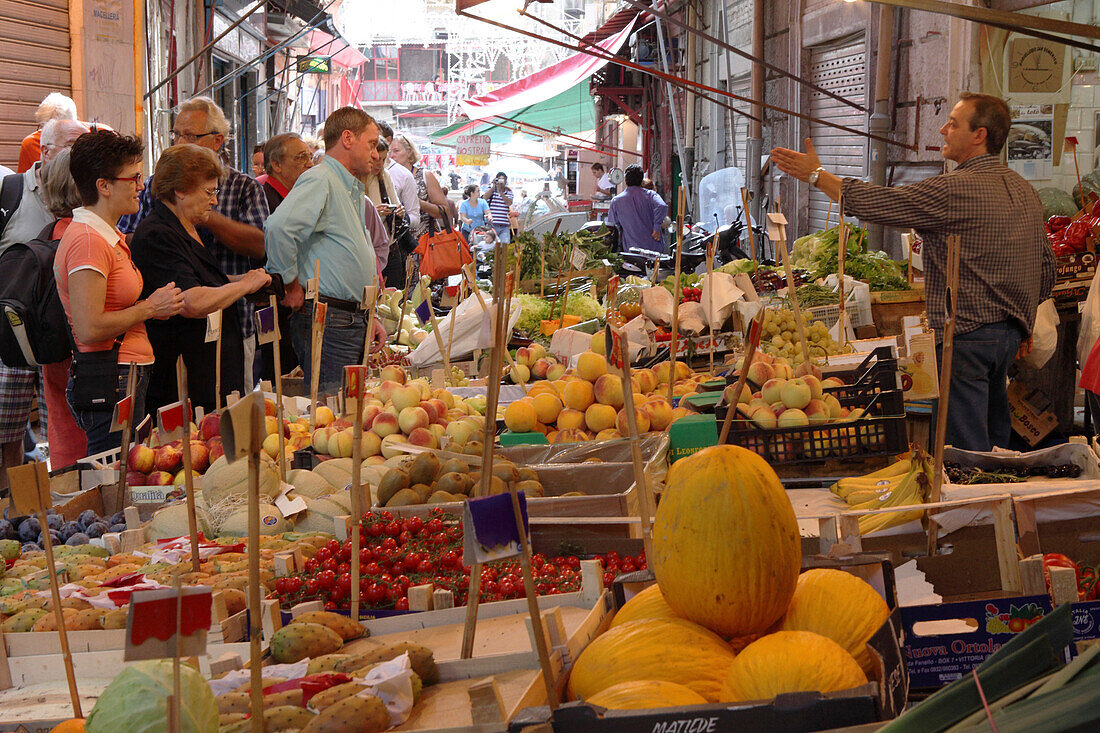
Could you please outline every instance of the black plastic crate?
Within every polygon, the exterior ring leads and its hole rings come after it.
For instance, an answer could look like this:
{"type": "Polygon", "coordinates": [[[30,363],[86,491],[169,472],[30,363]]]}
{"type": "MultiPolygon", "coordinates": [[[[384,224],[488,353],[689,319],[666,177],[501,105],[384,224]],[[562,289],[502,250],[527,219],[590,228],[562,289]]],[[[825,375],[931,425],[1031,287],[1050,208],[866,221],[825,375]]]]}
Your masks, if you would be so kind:
{"type": "MultiPolygon", "coordinates": [[[[864,394],[883,391],[900,390],[901,386],[898,372],[896,352],[891,346],[880,346],[871,351],[858,366],[845,370],[831,370],[823,374],[822,378],[835,377],[842,379],[846,384],[841,387],[828,387],[823,390],[829,394],[833,394],[839,399],[850,393],[864,394]]],[[[727,385],[736,383],[740,373],[730,372],[726,377],[727,385]]],[[[757,389],[763,385],[755,385],[757,389]]]]}

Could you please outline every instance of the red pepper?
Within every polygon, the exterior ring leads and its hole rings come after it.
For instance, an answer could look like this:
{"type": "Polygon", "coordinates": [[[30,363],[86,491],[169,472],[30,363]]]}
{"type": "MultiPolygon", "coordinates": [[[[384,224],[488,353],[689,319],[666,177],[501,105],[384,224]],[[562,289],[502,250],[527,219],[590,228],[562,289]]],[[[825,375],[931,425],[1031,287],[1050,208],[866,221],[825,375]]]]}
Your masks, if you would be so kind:
{"type": "Polygon", "coordinates": [[[1047,231],[1052,233],[1066,228],[1072,221],[1071,217],[1058,215],[1054,215],[1048,219],[1046,225],[1047,231]]]}
{"type": "Polygon", "coordinates": [[[1076,250],[1079,246],[1083,252],[1084,248],[1089,232],[1089,226],[1084,220],[1079,220],[1073,222],[1066,227],[1065,232],[1065,243],[1076,250]]]}

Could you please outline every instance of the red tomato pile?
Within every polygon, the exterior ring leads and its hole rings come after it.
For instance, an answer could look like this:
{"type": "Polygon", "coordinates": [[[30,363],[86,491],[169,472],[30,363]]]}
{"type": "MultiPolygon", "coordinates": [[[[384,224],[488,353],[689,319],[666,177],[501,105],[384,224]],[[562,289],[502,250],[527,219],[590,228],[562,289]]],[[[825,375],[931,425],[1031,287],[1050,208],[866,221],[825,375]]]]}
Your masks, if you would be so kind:
{"type": "MultiPolygon", "coordinates": [[[[387,511],[363,514],[360,556],[360,601],[366,608],[408,610],[408,588],[430,583],[438,590],[451,590],[456,606],[466,605],[471,568],[462,564],[463,533],[461,520],[436,508],[426,521],[417,516],[399,520],[387,511]]],[[[350,608],[352,540],[342,542],[334,539],[318,549],[315,556],[305,561],[302,573],[277,579],[272,597],[278,599],[285,608],[310,599],[324,601],[326,610],[346,610],[350,608]]],[[[580,558],[571,555],[548,558],[540,553],[531,557],[537,595],[549,595],[578,591],[581,585],[580,558]]],[[[481,571],[480,602],[488,602],[525,597],[525,588],[518,558],[486,564],[481,571]]],[[[644,555],[620,557],[616,551],[594,557],[603,563],[605,584],[610,585],[617,575],[647,568],[644,555]]]]}

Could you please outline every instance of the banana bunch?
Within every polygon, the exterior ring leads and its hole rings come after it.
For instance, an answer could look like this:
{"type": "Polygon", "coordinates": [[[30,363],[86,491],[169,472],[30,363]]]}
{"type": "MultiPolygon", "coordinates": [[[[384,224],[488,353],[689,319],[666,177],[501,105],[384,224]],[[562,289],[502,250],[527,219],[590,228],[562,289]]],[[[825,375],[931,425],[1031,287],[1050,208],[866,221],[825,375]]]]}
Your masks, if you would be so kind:
{"type": "MultiPolygon", "coordinates": [[[[862,510],[916,505],[926,503],[931,485],[932,469],[928,455],[918,448],[914,448],[908,455],[888,466],[865,476],[844,478],[829,487],[853,509],[862,510]]],[[[900,525],[922,517],[924,509],[916,509],[904,511],[863,515],[858,518],[860,533],[865,534],[900,525]]]]}

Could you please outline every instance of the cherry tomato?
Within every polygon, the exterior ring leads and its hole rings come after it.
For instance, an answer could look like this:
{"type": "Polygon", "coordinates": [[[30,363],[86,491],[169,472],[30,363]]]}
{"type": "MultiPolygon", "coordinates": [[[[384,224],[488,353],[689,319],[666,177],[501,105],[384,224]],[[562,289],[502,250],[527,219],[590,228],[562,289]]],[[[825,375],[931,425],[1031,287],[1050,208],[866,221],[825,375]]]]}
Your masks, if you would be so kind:
{"type": "Polygon", "coordinates": [[[317,560],[319,563],[323,562],[327,559],[332,555],[332,551],[326,545],[317,549],[313,559],[317,560]]]}
{"type": "Polygon", "coordinates": [[[397,548],[398,544],[396,540],[392,537],[387,537],[381,544],[382,549],[387,550],[393,550],[397,548]]]}
{"type": "Polygon", "coordinates": [[[542,571],[543,575],[552,577],[557,575],[558,571],[556,566],[549,563],[543,566],[542,571]]]}
{"type": "Polygon", "coordinates": [[[303,566],[304,571],[308,573],[312,573],[316,571],[319,567],[319,562],[314,558],[309,558],[304,561],[303,566]]]}
{"type": "Polygon", "coordinates": [[[339,562],[343,563],[350,562],[352,554],[352,549],[350,542],[342,546],[336,556],[339,562]]]}
{"type": "Polygon", "coordinates": [[[364,594],[365,600],[372,605],[377,604],[383,601],[386,593],[384,588],[376,583],[371,583],[367,588],[364,594]]]}
{"type": "Polygon", "coordinates": [[[364,547],[365,548],[360,549],[359,556],[361,564],[369,563],[373,558],[373,552],[368,548],[364,547]]]}
{"type": "Polygon", "coordinates": [[[414,516],[405,521],[405,529],[415,535],[420,532],[424,525],[423,521],[420,517],[414,516]]]}
{"type": "Polygon", "coordinates": [[[620,559],[620,555],[615,551],[610,551],[602,557],[607,561],[618,563],[620,559]]]}
{"type": "Polygon", "coordinates": [[[384,525],[380,522],[372,522],[367,529],[368,534],[372,537],[378,537],[384,535],[384,525]]]}
{"type": "Polygon", "coordinates": [[[605,572],[603,578],[605,587],[609,587],[612,586],[616,578],[616,574],[612,572],[605,572]]]}
{"type": "Polygon", "coordinates": [[[289,592],[289,577],[279,577],[275,583],[276,593],[280,595],[287,595],[289,592]]]}
{"type": "Polygon", "coordinates": [[[509,580],[505,580],[500,583],[499,586],[500,593],[505,597],[511,597],[515,592],[515,587],[513,583],[509,580]]]}
{"type": "Polygon", "coordinates": [[[320,583],[317,578],[311,578],[305,582],[304,588],[305,592],[308,596],[315,597],[321,589],[320,583]]]}
{"type": "Polygon", "coordinates": [[[391,537],[396,537],[402,532],[401,527],[399,523],[395,521],[390,521],[385,527],[385,534],[391,537]]]}
{"type": "Polygon", "coordinates": [[[395,610],[404,611],[409,611],[409,602],[407,597],[401,597],[396,600],[394,604],[395,610]]]}
{"type": "Polygon", "coordinates": [[[350,593],[351,585],[351,577],[349,573],[341,573],[336,580],[336,587],[346,593],[350,593]]]}
{"type": "Polygon", "coordinates": [[[433,572],[434,568],[434,564],[429,560],[425,559],[420,561],[417,567],[417,572],[422,573],[429,573],[433,572]]]}
{"type": "Polygon", "coordinates": [[[634,559],[627,557],[623,562],[621,566],[621,571],[624,573],[631,573],[636,571],[637,569],[633,560],[634,559]]]}
{"type": "Polygon", "coordinates": [[[409,543],[413,539],[413,535],[407,530],[403,530],[398,536],[398,540],[399,544],[404,545],[409,543]]]}
{"type": "Polygon", "coordinates": [[[336,579],[336,575],[333,570],[326,569],[321,571],[316,577],[316,579],[321,588],[325,589],[329,589],[334,587],[336,579]]]}
{"type": "Polygon", "coordinates": [[[371,561],[365,565],[363,571],[365,575],[374,576],[380,575],[382,571],[380,565],[376,562],[371,561]]]}
{"type": "Polygon", "coordinates": [[[335,571],[338,575],[342,573],[350,573],[351,568],[350,566],[350,562],[340,562],[335,571]]]}
{"type": "Polygon", "coordinates": [[[329,557],[321,563],[322,569],[328,571],[335,571],[339,564],[335,557],[329,557]]]}
{"type": "Polygon", "coordinates": [[[337,604],[331,601],[327,601],[324,605],[324,611],[337,611],[337,604]]]}
{"type": "Polygon", "coordinates": [[[424,525],[428,533],[433,534],[442,531],[444,528],[443,522],[437,518],[432,518],[424,525]]]}

